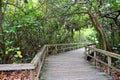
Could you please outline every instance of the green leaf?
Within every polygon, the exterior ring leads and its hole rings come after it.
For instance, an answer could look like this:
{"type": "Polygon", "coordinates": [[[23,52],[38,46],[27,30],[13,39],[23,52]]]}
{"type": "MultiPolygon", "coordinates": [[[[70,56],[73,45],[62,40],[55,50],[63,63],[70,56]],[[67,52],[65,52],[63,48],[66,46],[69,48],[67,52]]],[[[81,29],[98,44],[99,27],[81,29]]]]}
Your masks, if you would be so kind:
{"type": "Polygon", "coordinates": [[[15,27],[19,28],[23,26],[22,25],[18,25],[15,27]]]}
{"type": "Polygon", "coordinates": [[[7,30],[5,30],[2,32],[9,33],[9,31],[7,30]]]}
{"type": "Polygon", "coordinates": [[[21,49],[19,48],[21,47],[14,48],[16,51],[21,49]]]}
{"type": "Polygon", "coordinates": [[[13,56],[16,58],[20,57],[16,54],[13,56]]]}

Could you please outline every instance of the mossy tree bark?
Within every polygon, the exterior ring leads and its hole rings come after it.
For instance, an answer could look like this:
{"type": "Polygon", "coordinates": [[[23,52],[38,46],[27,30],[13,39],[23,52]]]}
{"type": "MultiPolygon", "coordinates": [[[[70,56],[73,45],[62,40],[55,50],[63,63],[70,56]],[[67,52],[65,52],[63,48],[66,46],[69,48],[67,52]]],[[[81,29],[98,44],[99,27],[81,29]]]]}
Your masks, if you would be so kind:
{"type": "MultiPolygon", "coordinates": [[[[1,40],[3,39],[2,34],[3,31],[2,26],[3,19],[2,6],[2,0],[0,0],[0,40],[1,40]]],[[[0,41],[0,42],[1,42],[1,41],[0,41]]]]}
{"type": "Polygon", "coordinates": [[[1,32],[2,28],[2,0],[0,0],[0,35],[2,31],[1,32]]]}
{"type": "MultiPolygon", "coordinates": [[[[2,0],[0,0],[0,50],[2,53],[6,53],[5,52],[6,47],[5,49],[5,43],[3,43],[4,39],[3,28],[2,24],[3,22],[3,17],[2,6],[3,8],[2,0]]],[[[5,56],[3,60],[4,64],[6,61],[6,57],[7,59],[6,55],[3,54],[1,55],[2,57],[5,56]]]]}
{"type": "Polygon", "coordinates": [[[94,26],[99,33],[101,37],[102,41],[101,39],[102,45],[104,50],[107,50],[107,46],[105,36],[101,28],[100,29],[100,25],[97,19],[97,17],[92,14],[90,10],[88,10],[88,14],[94,26]]]}

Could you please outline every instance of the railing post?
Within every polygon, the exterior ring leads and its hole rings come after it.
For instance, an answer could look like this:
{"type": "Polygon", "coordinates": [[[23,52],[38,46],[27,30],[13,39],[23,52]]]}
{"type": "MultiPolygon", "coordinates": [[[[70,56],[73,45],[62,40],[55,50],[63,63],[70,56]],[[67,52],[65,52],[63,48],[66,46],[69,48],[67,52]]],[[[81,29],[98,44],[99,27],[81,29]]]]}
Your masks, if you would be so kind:
{"type": "Polygon", "coordinates": [[[32,70],[34,69],[30,70],[30,80],[34,80],[34,70],[32,70]]]}
{"type": "Polygon", "coordinates": [[[92,51],[89,47],[88,52],[88,54],[91,54],[92,51]]]}
{"type": "Polygon", "coordinates": [[[40,61],[38,63],[38,71],[37,76],[37,80],[41,77],[40,72],[41,74],[41,64],[42,66],[41,62],[41,58],[40,61]]]}
{"type": "Polygon", "coordinates": [[[57,55],[58,50],[57,45],[55,45],[55,52],[57,55]]]}
{"type": "Polygon", "coordinates": [[[96,51],[94,51],[94,65],[97,66],[96,55],[96,51]]]}
{"type": "Polygon", "coordinates": [[[46,56],[50,55],[48,54],[49,50],[48,46],[47,45],[46,48],[46,56]]]}
{"type": "Polygon", "coordinates": [[[111,58],[112,57],[108,56],[108,73],[110,76],[111,72],[111,58]]]}
{"type": "Polygon", "coordinates": [[[87,60],[87,47],[85,45],[85,49],[84,56],[85,60],[87,60]]]}
{"type": "Polygon", "coordinates": [[[65,50],[63,45],[62,50],[63,53],[65,50]]]}

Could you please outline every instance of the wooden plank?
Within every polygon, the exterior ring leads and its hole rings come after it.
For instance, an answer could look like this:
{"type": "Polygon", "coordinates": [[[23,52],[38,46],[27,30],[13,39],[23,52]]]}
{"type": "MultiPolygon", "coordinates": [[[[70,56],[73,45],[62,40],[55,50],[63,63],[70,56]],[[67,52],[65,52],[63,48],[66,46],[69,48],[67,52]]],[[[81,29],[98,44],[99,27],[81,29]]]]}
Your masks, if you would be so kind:
{"type": "Polygon", "coordinates": [[[65,50],[70,49],[69,51],[73,49],[73,50],[77,48],[75,47],[80,48],[76,46],[72,46],[74,47],[68,47],[60,49],[57,48],[57,50],[55,46],[55,50],[53,49],[54,50],[49,50],[49,52],[53,52],[54,53],[55,52],[56,54],[56,50],[59,51],[60,51],[64,52],[65,50]]]}
{"type": "Polygon", "coordinates": [[[81,45],[81,43],[67,43],[65,44],[48,44],[45,46],[57,46],[55,45],[60,46],[71,45],[81,45]]]}
{"type": "Polygon", "coordinates": [[[40,51],[34,58],[31,62],[35,67],[37,66],[38,62],[38,60],[39,62],[42,55],[42,53],[40,51]]]}
{"type": "Polygon", "coordinates": [[[109,78],[104,75],[103,76],[101,72],[100,72],[94,67],[84,60],[84,48],[80,49],[75,50],[77,51],[71,51],[64,53],[56,55],[52,55],[46,58],[45,65],[44,70],[43,68],[42,76],[40,80],[111,80],[113,79],[109,79],[112,77],[109,78]]]}
{"type": "Polygon", "coordinates": [[[82,43],[67,43],[69,44],[56,44],[44,45],[42,49],[41,47],[41,49],[35,56],[31,62],[32,63],[20,64],[1,64],[0,67],[0,71],[11,70],[20,70],[31,69],[35,69],[35,66],[36,68],[39,61],[44,53],[44,52],[46,49],[46,47],[51,46],[49,47],[54,46],[64,46],[68,45],[67,46],[71,45],[72,46],[79,45],[82,43]]]}
{"type": "Polygon", "coordinates": [[[1,64],[0,67],[0,71],[4,71],[9,70],[7,71],[12,70],[25,70],[29,69],[27,70],[34,69],[35,69],[35,66],[34,65],[30,63],[25,63],[27,64],[1,64]]]}
{"type": "MultiPolygon", "coordinates": [[[[112,57],[108,56],[108,66],[112,66],[112,62],[111,64],[112,60],[111,62],[111,58],[112,57]]],[[[111,72],[111,67],[108,67],[108,73],[110,76],[111,72]]]]}
{"type": "Polygon", "coordinates": [[[48,53],[45,52],[42,58],[42,60],[43,61],[39,62],[39,66],[37,67],[39,67],[37,75],[38,80],[39,78],[41,75],[40,76],[42,68],[44,64],[46,55],[48,53]]]}
{"type": "MultiPolygon", "coordinates": [[[[85,54],[88,56],[96,60],[96,61],[101,63],[109,67],[110,68],[114,69],[119,72],[120,72],[120,69],[118,69],[115,67],[111,65],[109,64],[111,64],[110,61],[108,66],[108,63],[106,63],[103,61],[99,59],[95,58],[92,56],[88,54],[85,54]]],[[[108,56],[108,55],[107,54],[107,56],[108,56]]],[[[110,56],[109,55],[109,57],[110,57],[110,56]]]]}
{"type": "Polygon", "coordinates": [[[94,65],[97,66],[96,57],[96,52],[94,52],[94,59],[95,57],[94,61],[94,65]]]}
{"type": "Polygon", "coordinates": [[[34,70],[30,70],[30,76],[29,74],[30,80],[34,80],[34,70]]]}
{"type": "Polygon", "coordinates": [[[97,52],[100,52],[102,54],[107,55],[114,58],[120,59],[120,55],[118,54],[107,51],[95,48],[89,47],[87,45],[87,48],[92,49],[97,52]]]}
{"type": "Polygon", "coordinates": [[[46,48],[46,46],[43,46],[43,47],[36,55],[31,62],[35,67],[36,67],[40,59],[44,53],[44,52],[46,48]]]}

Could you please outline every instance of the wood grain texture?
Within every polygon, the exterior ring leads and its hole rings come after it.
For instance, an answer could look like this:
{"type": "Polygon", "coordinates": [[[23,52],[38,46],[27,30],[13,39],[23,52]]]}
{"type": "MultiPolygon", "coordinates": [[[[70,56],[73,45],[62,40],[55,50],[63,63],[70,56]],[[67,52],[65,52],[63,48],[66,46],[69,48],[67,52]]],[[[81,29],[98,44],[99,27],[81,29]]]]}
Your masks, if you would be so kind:
{"type": "Polygon", "coordinates": [[[36,67],[32,64],[30,63],[26,63],[24,64],[4,64],[0,65],[0,71],[4,71],[9,70],[7,71],[12,70],[21,70],[34,69],[36,67]]]}
{"type": "Polygon", "coordinates": [[[40,80],[113,80],[112,78],[104,73],[97,69],[86,61],[84,58],[84,49],[82,48],[83,49],[79,49],[63,53],[55,55],[52,55],[46,58],[45,61],[44,70],[43,68],[42,76],[40,80]]]}
{"type": "Polygon", "coordinates": [[[108,66],[108,74],[112,73],[111,72],[111,69],[115,69],[116,71],[120,72],[120,69],[115,67],[115,66],[111,64],[115,62],[112,62],[111,58],[112,59],[113,58],[120,59],[120,55],[115,53],[103,50],[95,48],[90,45],[91,46],[87,45],[89,46],[85,46],[85,57],[89,56],[90,57],[96,61],[101,63],[107,66],[108,66]],[[96,54],[96,53],[104,55],[108,58],[106,63],[105,61],[104,63],[104,61],[99,59],[94,56],[89,55],[92,53],[93,51],[95,56],[96,54]]]}

